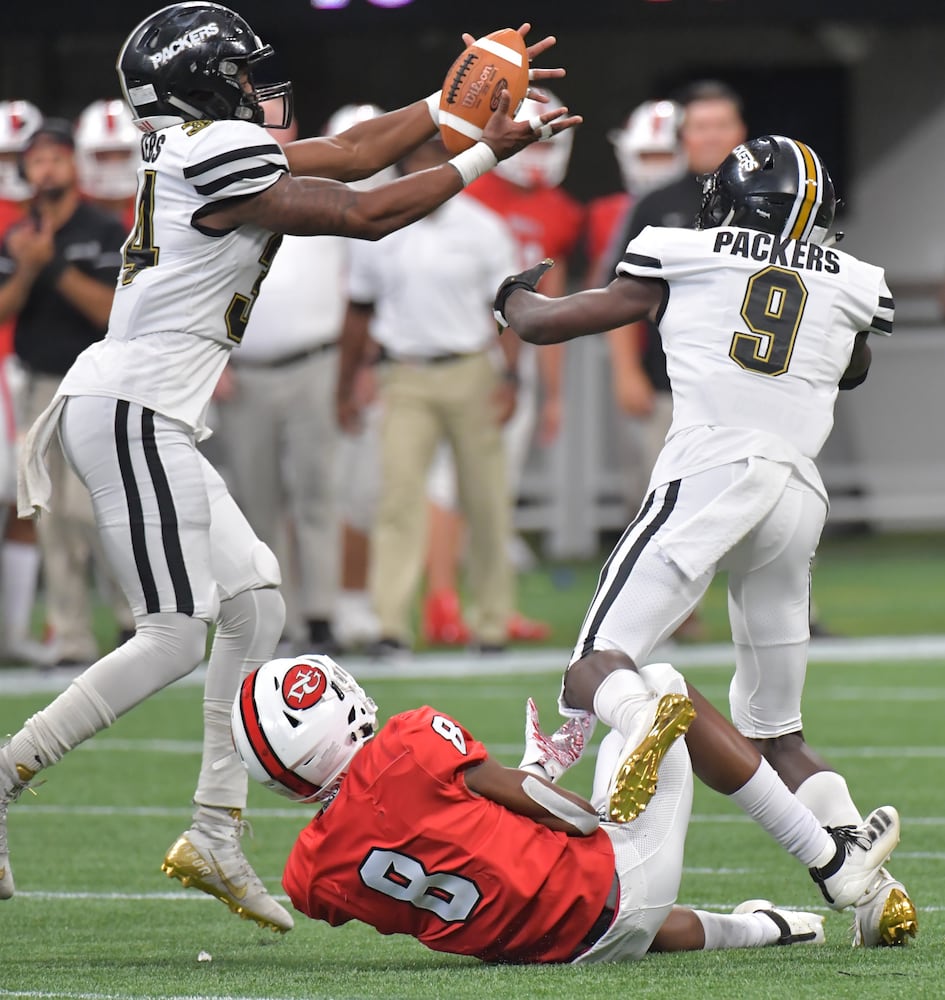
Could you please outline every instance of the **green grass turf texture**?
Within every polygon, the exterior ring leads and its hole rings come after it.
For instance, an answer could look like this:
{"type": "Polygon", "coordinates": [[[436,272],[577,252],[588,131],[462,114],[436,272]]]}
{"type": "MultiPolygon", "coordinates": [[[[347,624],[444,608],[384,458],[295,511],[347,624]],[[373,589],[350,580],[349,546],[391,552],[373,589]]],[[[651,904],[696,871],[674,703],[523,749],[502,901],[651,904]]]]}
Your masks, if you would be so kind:
{"type": "MultiPolygon", "coordinates": [[[[891,801],[903,814],[903,839],[891,866],[919,903],[920,937],[904,949],[851,950],[848,914],[828,913],[826,946],[655,956],[633,965],[569,968],[492,967],[428,951],[411,939],[382,937],[360,924],[333,930],[300,917],[294,932],[280,937],[234,917],[221,904],[160,874],[162,853],[189,822],[189,801],[199,765],[200,688],[176,685],[148,701],[51,770],[37,797],[26,795],[11,808],[10,841],[19,894],[0,904],[0,995],[49,998],[254,997],[497,998],[627,996],[687,998],[857,998],[876,993],[922,998],[943,996],[945,869],[941,723],[945,662],[911,662],[905,657],[895,662],[835,665],[811,663],[805,699],[807,737],[844,772],[863,810],[891,801]],[[201,950],[213,955],[212,962],[197,962],[201,950]]],[[[847,635],[943,632],[943,540],[894,536],[889,539],[846,539],[824,544],[815,571],[815,593],[826,625],[847,635]]],[[[822,900],[804,871],[724,799],[697,785],[680,902],[724,912],[746,898],[767,897],[782,905],[820,909],[822,900]]],[[[553,722],[558,679],[552,662],[547,675],[417,680],[373,680],[367,685],[381,706],[381,717],[425,701],[457,716],[508,765],[519,759],[524,699],[534,694],[546,722],[553,722]]],[[[596,562],[537,571],[521,581],[525,612],[554,621],[556,645],[570,645],[595,581],[596,562]]],[[[248,812],[256,833],[245,849],[258,873],[276,894],[284,858],[296,832],[307,822],[307,810],[253,787],[248,812]]],[[[0,695],[0,733],[11,731],[51,696],[0,695]]],[[[726,668],[699,668],[688,677],[724,711],[729,673],[726,668]]],[[[706,599],[705,616],[712,639],[726,640],[724,585],[715,584],[706,599]]],[[[591,767],[586,761],[567,776],[568,787],[587,792],[591,767]]]]}

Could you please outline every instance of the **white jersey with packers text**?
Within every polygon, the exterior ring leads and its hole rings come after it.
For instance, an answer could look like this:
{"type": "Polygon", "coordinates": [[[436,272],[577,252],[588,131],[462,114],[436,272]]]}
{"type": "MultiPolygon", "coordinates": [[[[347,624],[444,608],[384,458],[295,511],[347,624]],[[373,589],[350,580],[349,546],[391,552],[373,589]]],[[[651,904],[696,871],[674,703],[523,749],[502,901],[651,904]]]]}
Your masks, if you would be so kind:
{"type": "Polygon", "coordinates": [[[283,151],[264,128],[242,121],[193,121],[148,134],[143,138],[134,228],[123,247],[123,264],[105,339],[84,352],[64,379],[60,392],[65,395],[111,395],[139,403],[202,431],[206,408],[229,353],[241,341],[261,283],[277,251],[281,236],[248,224],[223,232],[206,228],[200,220],[232,200],[259,193],[274,184],[288,168],[283,151]]]}
{"type": "Polygon", "coordinates": [[[712,444],[703,430],[697,448],[676,446],[676,458],[666,454],[659,479],[695,471],[694,465],[718,464],[757,454],[771,440],[778,439],[790,461],[809,469],[831,431],[838,385],[850,361],[857,332],[866,331],[887,335],[892,331],[893,301],[881,269],[834,248],[806,242],[787,240],[761,232],[726,227],[700,231],[648,227],[628,245],[617,273],[664,280],[667,289],[658,322],[673,394],[674,414],[667,442],[696,428],[711,429],[712,444]]]}

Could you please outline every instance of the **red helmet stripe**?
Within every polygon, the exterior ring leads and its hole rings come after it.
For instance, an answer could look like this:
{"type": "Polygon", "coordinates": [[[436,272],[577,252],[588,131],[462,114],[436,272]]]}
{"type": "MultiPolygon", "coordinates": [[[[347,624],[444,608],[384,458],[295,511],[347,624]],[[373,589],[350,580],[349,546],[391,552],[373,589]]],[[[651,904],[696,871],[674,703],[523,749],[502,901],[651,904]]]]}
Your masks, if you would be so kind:
{"type": "Polygon", "coordinates": [[[240,713],[248,739],[260,762],[271,777],[294,792],[306,798],[312,797],[320,791],[320,787],[306,781],[294,772],[285,767],[274,752],[260,724],[253,693],[256,679],[256,673],[245,679],[241,687],[240,696],[240,713]]]}

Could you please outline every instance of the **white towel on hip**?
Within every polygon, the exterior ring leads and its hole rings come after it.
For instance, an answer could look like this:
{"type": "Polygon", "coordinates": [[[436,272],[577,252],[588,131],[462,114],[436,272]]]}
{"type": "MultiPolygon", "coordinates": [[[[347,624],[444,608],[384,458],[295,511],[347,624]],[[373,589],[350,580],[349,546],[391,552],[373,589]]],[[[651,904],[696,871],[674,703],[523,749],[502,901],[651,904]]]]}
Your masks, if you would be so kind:
{"type": "Polygon", "coordinates": [[[36,518],[42,510],[49,511],[52,494],[52,485],[45,459],[50,442],[57,429],[62,409],[68,397],[57,395],[30,427],[19,453],[17,475],[17,509],[19,518],[36,518]]]}
{"type": "Polygon", "coordinates": [[[792,473],[792,466],[758,457],[750,457],[745,474],[728,486],[703,509],[656,541],[658,548],[691,581],[713,569],[720,559],[754,528],[769,513],[780,498],[792,473]]]}

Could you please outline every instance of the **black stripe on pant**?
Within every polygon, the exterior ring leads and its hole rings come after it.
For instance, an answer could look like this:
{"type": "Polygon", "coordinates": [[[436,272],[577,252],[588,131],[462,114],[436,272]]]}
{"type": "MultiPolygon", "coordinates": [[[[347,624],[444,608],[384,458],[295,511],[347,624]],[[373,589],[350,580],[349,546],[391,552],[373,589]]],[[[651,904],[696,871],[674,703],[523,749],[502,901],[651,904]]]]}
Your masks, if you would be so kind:
{"type": "MultiPolygon", "coordinates": [[[[668,485],[662,504],[652,521],[646,526],[631,546],[621,562],[617,573],[607,590],[597,609],[589,626],[582,648],[581,656],[586,656],[593,652],[595,638],[604,618],[618,597],[640,555],[654,535],[667,520],[675,506],[680,486],[680,480],[675,480],[668,485]]],[[[651,493],[636,520],[625,533],[622,542],[633,528],[639,524],[653,505],[655,495],[651,493]]],[[[605,566],[605,570],[609,567],[619,550],[620,542],[605,566]]],[[[605,575],[602,571],[601,578],[602,584],[605,575]]]]}
{"type": "MultiPolygon", "coordinates": [[[[163,551],[175,595],[176,612],[193,616],[194,603],[179,536],[176,510],[165,470],[159,456],[154,429],[154,411],[142,407],[141,430],[142,447],[157,501],[160,520],[163,551]]],[[[143,511],[132,459],[128,428],[130,405],[127,400],[118,400],[116,405],[115,424],[115,438],[118,461],[127,503],[132,549],[148,613],[160,613],[161,603],[148,550],[143,511]]]]}

